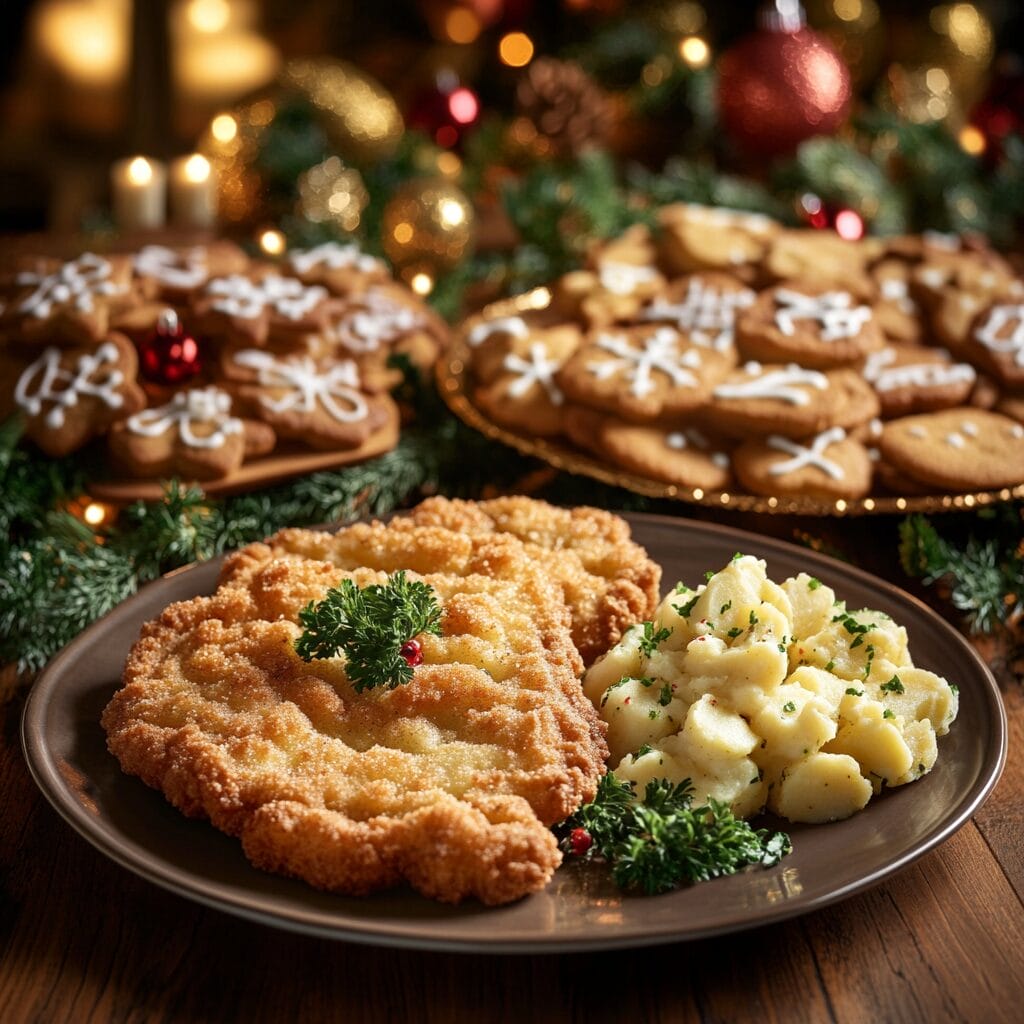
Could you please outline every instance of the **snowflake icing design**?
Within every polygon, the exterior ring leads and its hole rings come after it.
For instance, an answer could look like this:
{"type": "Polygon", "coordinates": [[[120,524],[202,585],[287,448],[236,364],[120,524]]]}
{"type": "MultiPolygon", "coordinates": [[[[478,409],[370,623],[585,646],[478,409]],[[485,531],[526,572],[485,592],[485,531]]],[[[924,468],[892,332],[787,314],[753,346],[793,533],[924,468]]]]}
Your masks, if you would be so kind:
{"type": "Polygon", "coordinates": [[[977,340],[994,352],[1005,354],[1012,356],[1014,364],[1019,367],[1024,367],[1024,305],[1011,304],[994,306],[985,321],[974,333],[977,340]],[[1002,336],[1007,327],[1012,327],[1008,335],[1002,336]]]}
{"type": "Polygon", "coordinates": [[[63,263],[61,267],[52,273],[43,274],[25,271],[17,274],[15,280],[18,285],[33,286],[33,291],[19,302],[16,311],[42,319],[48,317],[53,313],[55,307],[69,305],[78,312],[89,313],[95,309],[94,299],[98,296],[111,296],[127,292],[127,286],[118,284],[111,280],[112,267],[108,261],[91,253],[86,253],[76,259],[63,263]]]}
{"type": "Polygon", "coordinates": [[[244,319],[256,319],[266,311],[294,321],[299,320],[328,298],[326,290],[320,286],[307,286],[297,279],[270,274],[257,281],[237,274],[211,280],[206,287],[207,294],[213,297],[212,308],[227,315],[244,319]]]}
{"type": "Polygon", "coordinates": [[[330,331],[332,339],[353,353],[364,354],[378,350],[380,346],[422,325],[424,320],[421,314],[377,292],[370,291],[360,300],[364,307],[347,314],[334,325],[330,331]]]}
{"type": "Polygon", "coordinates": [[[216,386],[203,389],[191,389],[176,393],[170,402],[164,405],[143,410],[126,420],[126,427],[132,433],[147,437],[158,437],[176,428],[180,441],[188,447],[203,449],[218,449],[225,444],[229,436],[242,433],[244,428],[241,420],[230,415],[231,397],[216,386]],[[203,435],[196,433],[195,428],[199,423],[213,427],[210,433],[203,435]]]}
{"type": "Polygon", "coordinates": [[[708,287],[697,277],[689,281],[686,294],[681,301],[673,303],[663,298],[657,298],[643,311],[642,318],[649,321],[672,321],[681,330],[687,332],[688,336],[695,344],[721,351],[728,351],[733,344],[736,315],[739,310],[750,306],[756,297],[754,292],[746,289],[734,291],[718,291],[708,287]]]}
{"type": "Polygon", "coordinates": [[[515,353],[506,354],[503,364],[506,370],[515,375],[515,379],[508,385],[507,392],[513,398],[522,398],[534,385],[538,385],[543,389],[551,403],[556,406],[562,405],[565,397],[555,383],[553,375],[561,366],[561,361],[549,357],[543,343],[533,342],[529,349],[529,358],[525,359],[515,353]]]}
{"type": "Polygon", "coordinates": [[[780,307],[775,314],[775,324],[784,335],[792,336],[795,332],[797,320],[813,320],[821,325],[820,339],[826,342],[855,337],[872,318],[872,309],[865,305],[854,306],[852,296],[845,292],[827,292],[813,297],[784,288],[775,290],[774,296],[780,307]]]}
{"type": "Polygon", "coordinates": [[[327,242],[308,249],[294,251],[289,258],[289,262],[295,273],[304,274],[321,267],[328,270],[349,269],[370,273],[384,269],[381,261],[361,251],[358,246],[352,243],[344,244],[336,242],[327,242]]]}
{"type": "Polygon", "coordinates": [[[660,328],[644,339],[641,348],[634,348],[624,335],[602,334],[594,341],[595,346],[617,357],[589,363],[586,368],[600,381],[608,380],[623,372],[631,385],[631,394],[641,399],[656,389],[653,377],[655,370],[667,376],[673,385],[681,387],[695,387],[699,381],[690,370],[700,366],[702,361],[698,352],[691,348],[681,354],[678,347],[680,338],[672,328],[660,328]]]}
{"type": "Polygon", "coordinates": [[[94,352],[80,355],[71,371],[61,366],[61,350],[50,347],[22,373],[16,384],[14,395],[17,405],[31,416],[39,415],[49,405],[44,420],[46,426],[59,430],[65,422],[67,409],[77,404],[81,396],[90,396],[98,399],[112,409],[121,408],[124,399],[117,389],[124,383],[124,373],[117,367],[121,355],[115,345],[108,342],[101,345],[94,352]]]}

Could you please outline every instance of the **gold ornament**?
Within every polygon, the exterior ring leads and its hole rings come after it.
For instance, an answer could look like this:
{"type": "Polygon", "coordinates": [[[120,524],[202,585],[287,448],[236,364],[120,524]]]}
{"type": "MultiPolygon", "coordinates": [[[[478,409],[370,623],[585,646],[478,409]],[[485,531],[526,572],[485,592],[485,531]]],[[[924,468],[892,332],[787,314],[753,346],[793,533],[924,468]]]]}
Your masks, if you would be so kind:
{"type": "Polygon", "coordinates": [[[435,178],[411,180],[397,189],[383,210],[382,246],[386,255],[406,280],[423,282],[423,274],[433,283],[439,273],[453,268],[468,254],[473,240],[475,215],[470,201],[462,190],[445,178],[435,178]]]}
{"type": "Polygon", "coordinates": [[[302,173],[297,182],[299,196],[297,207],[300,215],[316,223],[330,223],[350,234],[358,229],[363,211],[370,199],[359,172],[344,165],[339,157],[332,156],[302,173]]]}
{"type": "Polygon", "coordinates": [[[304,59],[289,62],[280,79],[284,88],[300,95],[315,108],[331,145],[344,159],[357,163],[369,163],[389,157],[396,149],[404,131],[404,123],[394,98],[377,81],[348,62],[324,59],[304,59]]]}

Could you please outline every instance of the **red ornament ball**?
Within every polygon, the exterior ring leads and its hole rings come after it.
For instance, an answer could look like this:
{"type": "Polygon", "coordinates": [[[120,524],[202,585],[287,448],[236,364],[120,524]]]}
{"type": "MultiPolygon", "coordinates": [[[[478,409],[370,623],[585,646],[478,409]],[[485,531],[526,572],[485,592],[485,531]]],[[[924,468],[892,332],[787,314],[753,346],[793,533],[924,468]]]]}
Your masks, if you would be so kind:
{"type": "Polygon", "coordinates": [[[417,93],[407,113],[407,120],[410,127],[422,130],[429,134],[438,145],[444,148],[452,148],[460,143],[465,133],[476,124],[480,113],[480,102],[475,92],[461,82],[453,71],[445,69],[439,72],[431,84],[417,93]]]}
{"type": "Polygon", "coordinates": [[[571,830],[569,837],[570,846],[573,854],[577,856],[582,856],[589,851],[593,843],[593,838],[587,830],[581,827],[578,827],[571,830]]]}
{"type": "Polygon", "coordinates": [[[401,656],[406,662],[409,667],[415,667],[421,664],[424,659],[420,642],[415,639],[411,639],[403,644],[399,652],[401,656]]]}
{"type": "Polygon", "coordinates": [[[140,368],[144,377],[151,381],[165,385],[176,385],[190,379],[202,370],[202,355],[200,345],[194,337],[186,333],[176,313],[169,309],[160,315],[155,330],[138,344],[140,368]]]}
{"type": "Polygon", "coordinates": [[[764,26],[725,52],[719,62],[718,104],[720,116],[732,140],[747,154],[767,157],[791,154],[803,140],[818,134],[833,134],[847,118],[852,95],[850,74],[838,52],[826,38],[804,26],[789,29],[776,24],[764,26]]]}

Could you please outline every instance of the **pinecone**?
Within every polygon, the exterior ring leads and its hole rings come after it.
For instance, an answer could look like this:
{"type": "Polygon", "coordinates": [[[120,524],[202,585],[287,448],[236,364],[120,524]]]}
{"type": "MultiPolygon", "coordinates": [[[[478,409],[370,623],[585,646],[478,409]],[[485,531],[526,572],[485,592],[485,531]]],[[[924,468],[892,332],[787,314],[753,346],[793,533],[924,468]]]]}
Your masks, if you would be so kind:
{"type": "Polygon", "coordinates": [[[542,56],[531,64],[517,87],[517,105],[519,116],[530,123],[538,135],[547,141],[554,156],[572,157],[589,148],[599,147],[605,140],[611,127],[611,106],[605,94],[588,74],[576,63],[542,56]]]}

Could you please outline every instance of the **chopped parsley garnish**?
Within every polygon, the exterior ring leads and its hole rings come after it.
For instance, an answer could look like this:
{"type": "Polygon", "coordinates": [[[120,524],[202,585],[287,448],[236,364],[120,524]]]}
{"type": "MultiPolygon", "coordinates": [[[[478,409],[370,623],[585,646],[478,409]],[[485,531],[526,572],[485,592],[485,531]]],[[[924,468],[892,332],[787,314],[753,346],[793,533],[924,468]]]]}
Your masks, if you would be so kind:
{"type": "Polygon", "coordinates": [[[796,706],[793,701],[789,701],[783,705],[783,711],[787,713],[794,713],[796,710],[796,706]]]}
{"type": "Polygon", "coordinates": [[[886,708],[883,712],[883,719],[895,719],[895,713],[890,709],[886,708]]]}
{"type": "Polygon", "coordinates": [[[785,653],[786,651],[786,646],[785,644],[780,642],[777,646],[780,653],[785,653]]]}
{"type": "Polygon", "coordinates": [[[609,685],[606,690],[601,700],[600,704],[601,708],[605,706],[612,692],[613,691],[623,686],[627,683],[631,681],[631,677],[627,676],[623,676],[616,682],[609,685]]]}
{"type": "Polygon", "coordinates": [[[725,614],[725,612],[732,608],[732,602],[731,600],[721,606],[720,610],[720,614],[725,614]]]}
{"type": "Polygon", "coordinates": [[[880,685],[880,689],[883,693],[904,694],[905,688],[898,676],[894,675],[888,682],[880,685]]]}
{"type": "Polygon", "coordinates": [[[681,581],[675,585],[674,589],[674,593],[679,594],[685,593],[689,592],[690,588],[684,583],[681,581]]]}
{"type": "Polygon", "coordinates": [[[660,712],[655,708],[651,708],[648,713],[649,719],[654,720],[658,719],[660,716],[660,712]]]}
{"type": "Polygon", "coordinates": [[[672,699],[672,685],[666,682],[662,687],[659,697],[659,704],[664,707],[670,703],[672,699]]]}
{"type": "Polygon", "coordinates": [[[864,692],[863,690],[859,690],[853,687],[847,687],[844,694],[857,697],[863,696],[864,692]]]}
{"type": "Polygon", "coordinates": [[[824,667],[825,671],[833,671],[835,664],[834,660],[830,660],[824,667]]]}
{"type": "Polygon", "coordinates": [[[707,583],[715,576],[715,572],[711,570],[707,570],[704,574],[704,578],[707,583]]]}
{"type": "Polygon", "coordinates": [[[643,634],[639,647],[641,654],[649,658],[656,650],[659,645],[670,637],[673,629],[664,627],[655,631],[653,622],[646,620],[643,624],[643,634]]]}
{"type": "Polygon", "coordinates": [[[634,760],[637,760],[652,752],[653,748],[650,744],[645,743],[634,753],[634,760]]]}
{"type": "Polygon", "coordinates": [[[812,577],[808,582],[807,586],[809,590],[815,590],[821,587],[821,581],[816,578],[812,577]]]}
{"type": "Polygon", "coordinates": [[[734,562],[744,557],[744,556],[741,552],[737,551],[732,557],[731,561],[734,562]]]}
{"type": "Polygon", "coordinates": [[[744,630],[740,627],[734,627],[727,631],[727,636],[730,638],[734,638],[739,636],[744,630]]]}
{"type": "Polygon", "coordinates": [[[749,615],[749,622],[751,626],[757,624],[759,620],[758,619],[753,609],[751,609],[749,615]]]}
{"type": "Polygon", "coordinates": [[[684,618],[689,616],[692,612],[693,608],[700,596],[699,594],[695,593],[684,605],[678,605],[674,606],[678,614],[684,618]]]}
{"type": "Polygon", "coordinates": [[[955,684],[949,684],[951,692],[955,695],[959,695],[959,686],[955,684]]]}

